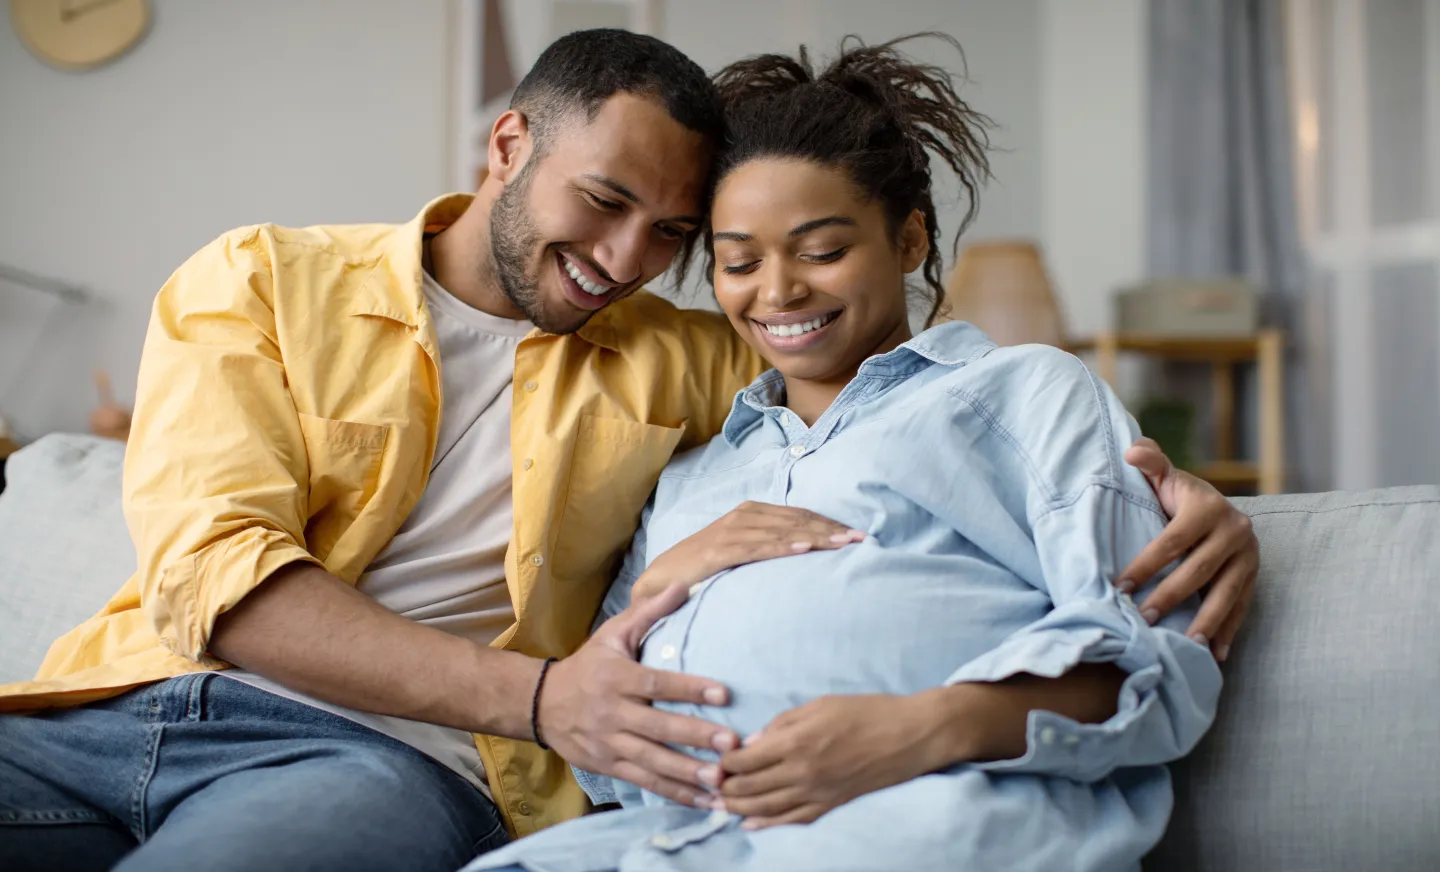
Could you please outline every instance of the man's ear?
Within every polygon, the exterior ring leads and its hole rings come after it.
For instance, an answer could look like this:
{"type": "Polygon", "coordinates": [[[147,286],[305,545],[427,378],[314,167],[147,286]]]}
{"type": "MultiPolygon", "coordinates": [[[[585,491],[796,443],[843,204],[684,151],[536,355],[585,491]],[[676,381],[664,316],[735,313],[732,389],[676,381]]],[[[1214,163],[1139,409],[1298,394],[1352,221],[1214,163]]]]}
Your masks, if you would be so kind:
{"type": "Polygon", "coordinates": [[[487,149],[488,174],[505,184],[516,177],[534,151],[533,137],[524,114],[514,109],[508,109],[498,117],[492,128],[487,149]]]}
{"type": "Polygon", "coordinates": [[[916,208],[909,215],[900,229],[898,240],[901,254],[903,270],[907,275],[923,265],[930,251],[930,246],[924,214],[916,208]]]}

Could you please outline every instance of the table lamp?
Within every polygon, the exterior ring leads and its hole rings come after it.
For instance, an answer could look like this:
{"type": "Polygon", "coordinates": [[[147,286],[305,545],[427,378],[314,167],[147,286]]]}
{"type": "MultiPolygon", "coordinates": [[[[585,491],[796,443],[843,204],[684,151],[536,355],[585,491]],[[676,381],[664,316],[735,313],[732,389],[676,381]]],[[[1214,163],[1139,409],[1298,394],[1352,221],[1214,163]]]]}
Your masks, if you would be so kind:
{"type": "Polygon", "coordinates": [[[972,244],[964,250],[946,285],[947,311],[936,321],[963,320],[978,326],[1001,346],[1035,343],[1063,346],[1065,339],[1063,321],[1040,252],[1033,243],[1022,241],[994,241],[972,244]]]}

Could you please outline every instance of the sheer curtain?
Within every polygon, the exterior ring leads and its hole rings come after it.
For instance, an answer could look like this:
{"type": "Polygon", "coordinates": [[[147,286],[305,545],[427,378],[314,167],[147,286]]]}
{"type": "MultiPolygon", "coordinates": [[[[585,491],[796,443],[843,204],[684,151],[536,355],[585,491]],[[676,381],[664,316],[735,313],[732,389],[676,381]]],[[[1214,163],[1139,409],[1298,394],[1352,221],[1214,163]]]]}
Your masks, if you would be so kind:
{"type": "Polygon", "coordinates": [[[1281,0],[1150,0],[1148,7],[1148,270],[1152,276],[1245,277],[1261,289],[1264,321],[1287,332],[1287,465],[1289,490],[1318,490],[1331,486],[1327,374],[1329,370],[1324,313],[1311,291],[1297,225],[1286,59],[1285,11],[1281,0]]]}
{"type": "Polygon", "coordinates": [[[1440,482],[1440,0],[1290,0],[1287,9],[1301,227],[1318,295],[1328,302],[1334,349],[1334,451],[1337,487],[1350,488],[1440,482]]]}

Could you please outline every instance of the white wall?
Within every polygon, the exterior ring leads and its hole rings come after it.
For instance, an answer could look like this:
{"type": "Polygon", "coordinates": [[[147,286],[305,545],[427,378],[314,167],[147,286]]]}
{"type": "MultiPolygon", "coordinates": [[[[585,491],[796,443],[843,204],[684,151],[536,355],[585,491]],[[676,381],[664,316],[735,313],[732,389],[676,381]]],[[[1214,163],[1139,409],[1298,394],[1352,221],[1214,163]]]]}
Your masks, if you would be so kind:
{"type": "Polygon", "coordinates": [[[447,0],[247,1],[243,3],[155,0],[153,30],[130,55],[94,72],[70,73],[47,68],[24,50],[5,15],[0,27],[0,261],[89,286],[100,296],[97,305],[69,310],[0,283],[0,411],[27,437],[55,429],[82,430],[95,400],[89,373],[94,366],[111,369],[121,401],[129,402],[151,298],[170,272],[193,251],[229,227],[265,221],[294,224],[406,219],[445,187],[447,163],[447,0]]]}
{"type": "Polygon", "coordinates": [[[1041,17],[1042,123],[1041,150],[1043,219],[1040,234],[1071,332],[1083,336],[1112,326],[1111,296],[1116,289],[1143,277],[1145,268],[1145,0],[1043,0],[1041,17]]]}
{"type": "MultiPolygon", "coordinates": [[[[962,97],[995,120],[993,166],[996,179],[983,194],[981,214],[966,238],[1038,234],[1042,227],[1040,0],[908,0],[899,3],[870,0],[727,0],[723,2],[673,0],[665,5],[662,36],[711,71],[749,54],[772,52],[793,54],[803,42],[819,62],[833,55],[842,37],[853,33],[872,43],[920,31],[935,30],[954,36],[963,47],[972,80],[959,89],[962,97]]],[[[947,176],[937,206],[948,246],[965,204],[947,176]]],[[[957,71],[959,58],[951,48],[936,40],[919,41],[906,50],[923,59],[957,71]]]]}
{"type": "MultiPolygon", "coordinates": [[[[110,66],[82,75],[51,70],[25,52],[5,20],[0,35],[0,261],[94,287],[102,300],[84,309],[68,309],[0,284],[0,411],[27,436],[55,429],[84,429],[93,398],[89,373],[96,366],[111,369],[122,401],[129,401],[150,300],[165,278],[187,255],[226,228],[265,220],[292,224],[405,219],[448,182],[452,101],[446,93],[453,26],[450,0],[251,1],[244,4],[155,0],[155,27],[136,51],[110,66]]],[[[1108,325],[1112,289],[1143,274],[1143,0],[909,0],[887,3],[858,0],[667,0],[660,33],[711,71],[747,53],[794,50],[803,42],[824,57],[850,32],[873,42],[929,28],[951,33],[964,45],[972,80],[961,93],[996,121],[993,182],[967,239],[1024,235],[1042,241],[1072,327],[1083,334],[1108,325]]],[[[545,28],[530,5],[510,0],[520,72],[532,62],[545,28]]],[[[963,205],[953,187],[944,189],[940,209],[948,243],[963,205]]],[[[930,61],[954,64],[950,50],[930,45],[919,52],[930,61]]]]}

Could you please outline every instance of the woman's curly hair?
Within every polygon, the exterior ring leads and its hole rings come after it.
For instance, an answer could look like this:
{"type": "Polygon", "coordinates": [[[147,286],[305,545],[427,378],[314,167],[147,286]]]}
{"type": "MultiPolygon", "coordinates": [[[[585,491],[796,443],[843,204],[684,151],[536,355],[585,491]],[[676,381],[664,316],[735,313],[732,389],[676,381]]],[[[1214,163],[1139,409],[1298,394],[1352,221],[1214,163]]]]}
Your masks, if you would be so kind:
{"type": "MultiPolygon", "coordinates": [[[[923,270],[930,306],[927,325],[940,313],[944,295],[941,279],[942,262],[932,190],[931,153],[954,170],[969,202],[955,242],[977,213],[980,189],[991,175],[987,156],[991,121],[958,97],[950,73],[939,66],[912,61],[898,50],[899,44],[919,38],[940,39],[961,52],[959,42],[943,34],[928,31],[869,46],[852,36],[842,40],[839,55],[817,76],[804,46],[796,57],[765,53],[724,67],[714,78],[725,113],[726,134],[712,175],[714,188],[737,167],[758,158],[794,158],[843,169],[865,194],[882,203],[893,235],[914,209],[923,213],[930,244],[923,270]]],[[[713,247],[707,230],[707,272],[713,276],[713,247]]]]}

